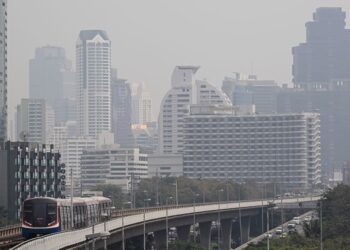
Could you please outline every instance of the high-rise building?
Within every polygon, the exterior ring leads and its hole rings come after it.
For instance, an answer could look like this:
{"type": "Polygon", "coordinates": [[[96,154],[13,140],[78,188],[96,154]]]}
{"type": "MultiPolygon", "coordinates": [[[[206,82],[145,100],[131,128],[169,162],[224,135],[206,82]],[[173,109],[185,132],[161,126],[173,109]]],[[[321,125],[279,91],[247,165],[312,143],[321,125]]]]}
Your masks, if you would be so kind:
{"type": "Polygon", "coordinates": [[[18,140],[23,141],[39,143],[44,144],[46,143],[47,129],[47,120],[46,122],[47,117],[46,113],[47,111],[46,104],[44,99],[34,98],[21,99],[21,104],[17,106],[17,125],[16,132],[18,140]]]}
{"type": "Polygon", "coordinates": [[[1,0],[0,3],[0,148],[3,142],[7,140],[7,0],[1,0]]]}
{"type": "Polygon", "coordinates": [[[137,148],[121,148],[116,145],[108,145],[110,146],[105,146],[95,149],[88,149],[84,150],[81,159],[81,168],[82,186],[83,190],[90,190],[100,184],[109,184],[120,185],[124,189],[129,191],[131,182],[130,184],[132,178],[139,179],[148,177],[148,173],[147,154],[144,153],[137,148]]]}
{"type": "Polygon", "coordinates": [[[131,128],[131,92],[130,87],[126,80],[122,79],[118,79],[117,77],[112,77],[111,88],[111,100],[112,104],[111,108],[112,118],[112,131],[114,134],[114,141],[123,147],[130,147],[133,143],[131,128]]]}
{"type": "Polygon", "coordinates": [[[273,114],[237,114],[231,110],[224,108],[207,108],[203,105],[191,106],[191,114],[184,118],[184,146],[183,153],[184,175],[193,178],[202,178],[222,180],[230,179],[239,182],[250,180],[254,180],[260,183],[277,183],[286,190],[292,189],[296,191],[310,189],[320,184],[321,171],[320,148],[320,127],[319,114],[313,113],[273,114]]]}
{"type": "MultiPolygon", "coordinates": [[[[91,137],[68,137],[66,138],[61,138],[65,141],[62,143],[63,149],[60,151],[62,155],[62,161],[66,166],[66,194],[70,194],[71,182],[71,174],[73,179],[74,195],[80,195],[81,187],[81,157],[83,150],[91,148],[96,148],[96,139],[91,137]]],[[[64,136],[64,134],[61,135],[64,136]]]]}
{"type": "Polygon", "coordinates": [[[71,109],[74,110],[74,104],[70,98],[65,96],[66,91],[65,90],[66,80],[69,85],[74,77],[74,73],[72,70],[72,63],[66,57],[64,48],[51,46],[44,46],[46,47],[37,48],[35,52],[35,57],[29,61],[29,98],[41,98],[45,100],[48,105],[54,108],[58,122],[64,122],[68,120],[66,112],[71,109]],[[66,108],[64,108],[70,104],[72,105],[66,108]]]}
{"type": "Polygon", "coordinates": [[[135,124],[145,124],[152,121],[152,101],[151,97],[150,92],[146,90],[144,85],[142,82],[141,84],[133,83],[131,88],[132,92],[132,123],[135,124]]]}
{"type": "Polygon", "coordinates": [[[317,85],[327,83],[332,80],[350,79],[350,33],[349,29],[345,29],[346,23],[345,24],[346,13],[340,8],[327,8],[323,7],[317,9],[313,16],[313,21],[306,23],[306,42],[292,49],[293,57],[293,81],[296,87],[308,88],[313,85],[317,85]]]}
{"type": "Polygon", "coordinates": [[[108,37],[106,32],[101,30],[83,30],[80,33],[76,46],[76,74],[78,87],[77,100],[77,111],[79,127],[79,134],[82,136],[91,136],[96,138],[102,131],[111,131],[111,46],[111,42],[108,37]]]}
{"type": "Polygon", "coordinates": [[[158,119],[159,139],[159,149],[160,153],[173,154],[181,153],[183,145],[183,119],[188,114],[190,104],[211,104],[232,105],[229,99],[223,92],[210,84],[206,81],[195,80],[195,74],[200,67],[194,66],[176,66],[173,72],[171,82],[171,89],[166,94],[162,100],[158,119]]]}
{"type": "Polygon", "coordinates": [[[346,149],[350,148],[350,135],[348,132],[350,125],[350,111],[348,107],[350,106],[350,80],[346,81],[333,81],[328,84],[324,84],[318,87],[311,87],[307,89],[295,88],[283,88],[278,95],[278,113],[297,112],[316,112],[320,113],[321,131],[321,154],[323,173],[332,176],[335,170],[340,170],[344,161],[349,160],[348,150],[346,149]]]}
{"type": "Polygon", "coordinates": [[[243,77],[241,74],[237,73],[234,77],[226,77],[223,81],[222,89],[230,99],[234,106],[247,106],[254,105],[257,113],[276,113],[276,101],[279,88],[276,82],[272,80],[259,80],[256,75],[250,75],[247,77],[243,77]]]}
{"type": "Polygon", "coordinates": [[[21,209],[24,200],[35,197],[44,197],[61,198],[65,188],[64,173],[64,167],[61,162],[59,153],[53,149],[53,145],[42,145],[25,142],[14,142],[6,141],[4,149],[0,150],[0,201],[0,207],[5,208],[8,212],[8,217],[11,222],[19,221],[21,217],[21,209]]]}

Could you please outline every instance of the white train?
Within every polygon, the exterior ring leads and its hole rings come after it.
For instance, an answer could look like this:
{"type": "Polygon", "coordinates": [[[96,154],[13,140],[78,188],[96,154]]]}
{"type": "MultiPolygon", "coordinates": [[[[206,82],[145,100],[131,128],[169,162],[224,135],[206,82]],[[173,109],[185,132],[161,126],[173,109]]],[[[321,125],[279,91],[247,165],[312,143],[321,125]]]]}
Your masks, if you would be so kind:
{"type": "Polygon", "coordinates": [[[57,199],[45,197],[38,198],[27,199],[23,204],[22,225],[22,235],[26,238],[30,238],[41,235],[54,233],[71,229],[72,219],[74,224],[74,229],[90,226],[102,221],[104,217],[110,217],[111,213],[111,200],[107,198],[103,197],[73,198],[73,219],[71,215],[71,199],[57,199]]]}

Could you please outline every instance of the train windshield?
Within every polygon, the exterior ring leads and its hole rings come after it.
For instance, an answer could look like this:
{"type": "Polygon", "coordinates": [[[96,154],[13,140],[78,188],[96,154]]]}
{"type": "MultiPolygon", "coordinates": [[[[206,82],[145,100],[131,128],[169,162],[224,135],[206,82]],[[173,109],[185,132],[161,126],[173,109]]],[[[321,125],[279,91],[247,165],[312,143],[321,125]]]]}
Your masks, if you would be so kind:
{"type": "Polygon", "coordinates": [[[57,213],[57,207],[56,202],[49,200],[43,200],[39,199],[37,200],[32,200],[26,201],[24,202],[23,213],[23,222],[28,225],[30,226],[37,227],[41,227],[53,225],[56,221],[57,213]]]}

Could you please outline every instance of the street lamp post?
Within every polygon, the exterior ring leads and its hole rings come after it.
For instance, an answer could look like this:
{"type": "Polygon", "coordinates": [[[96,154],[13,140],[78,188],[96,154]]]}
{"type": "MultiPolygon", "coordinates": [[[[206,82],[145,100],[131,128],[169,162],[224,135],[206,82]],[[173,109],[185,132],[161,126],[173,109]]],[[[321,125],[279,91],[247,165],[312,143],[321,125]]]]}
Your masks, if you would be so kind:
{"type": "Polygon", "coordinates": [[[195,244],[196,241],[195,229],[196,221],[196,198],[200,196],[197,192],[194,196],[193,201],[193,240],[195,244]]]}
{"type": "Polygon", "coordinates": [[[178,181],[176,177],[175,186],[175,194],[176,206],[178,206],[178,181]]]}
{"type": "Polygon", "coordinates": [[[168,218],[168,203],[169,205],[168,201],[173,199],[173,197],[171,196],[169,197],[167,197],[166,200],[166,250],[168,250],[169,244],[169,233],[168,218]]]}
{"type": "Polygon", "coordinates": [[[220,205],[221,201],[220,197],[221,193],[222,192],[225,190],[221,189],[219,190],[218,191],[218,220],[217,224],[218,236],[218,250],[220,250],[220,244],[221,240],[220,237],[221,235],[220,236],[221,227],[220,229],[221,224],[221,220],[220,209],[221,209],[220,205]],[[220,227],[219,225],[220,223],[220,227]]]}
{"type": "Polygon", "coordinates": [[[123,202],[122,207],[122,250],[125,250],[125,235],[124,220],[124,205],[130,205],[133,203],[131,202],[123,202]]]}
{"type": "Polygon", "coordinates": [[[146,250],[146,222],[145,218],[146,208],[146,203],[150,201],[152,199],[146,198],[148,199],[144,199],[144,206],[143,221],[143,249],[146,250]]]}
{"type": "Polygon", "coordinates": [[[242,231],[242,224],[241,209],[241,203],[240,205],[241,201],[241,183],[239,183],[239,192],[238,196],[239,200],[239,220],[240,236],[240,244],[244,243],[243,242],[242,231]]]}
{"type": "Polygon", "coordinates": [[[320,201],[320,249],[323,250],[323,224],[322,226],[323,222],[323,217],[322,212],[323,214],[322,207],[322,198],[320,201]]]}

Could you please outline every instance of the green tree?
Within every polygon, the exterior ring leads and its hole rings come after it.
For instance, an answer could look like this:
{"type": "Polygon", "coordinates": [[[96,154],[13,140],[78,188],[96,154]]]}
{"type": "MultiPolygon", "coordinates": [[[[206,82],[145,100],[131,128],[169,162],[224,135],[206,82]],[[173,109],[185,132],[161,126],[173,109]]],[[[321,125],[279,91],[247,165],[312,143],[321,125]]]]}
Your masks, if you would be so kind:
{"type": "MultiPolygon", "coordinates": [[[[205,248],[204,248],[198,244],[194,243],[195,242],[180,241],[176,240],[176,241],[169,243],[169,250],[205,250],[205,248]]],[[[166,248],[166,246],[162,246],[161,249],[161,250],[165,250],[166,248]]]]}
{"type": "Polygon", "coordinates": [[[103,192],[103,196],[106,197],[110,198],[112,201],[114,207],[121,209],[122,205],[124,201],[124,196],[121,187],[116,185],[109,184],[105,184],[103,185],[99,185],[94,188],[94,191],[101,191],[103,192]]]}

